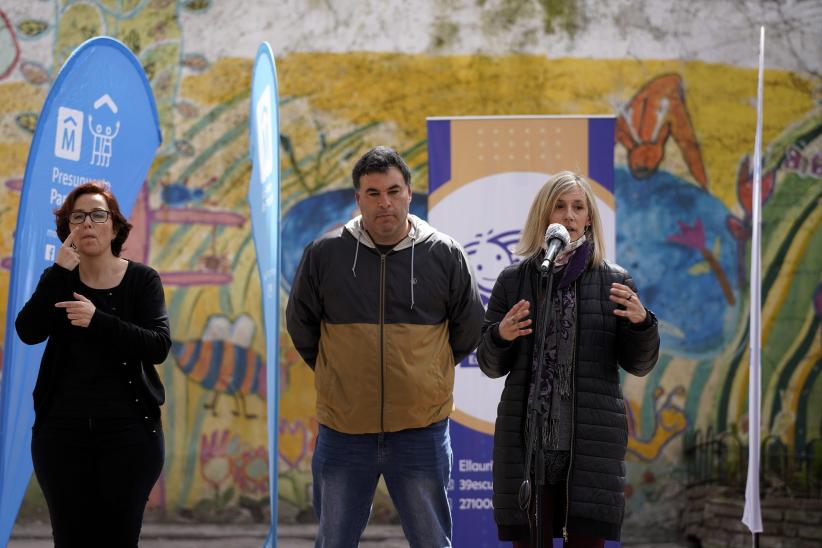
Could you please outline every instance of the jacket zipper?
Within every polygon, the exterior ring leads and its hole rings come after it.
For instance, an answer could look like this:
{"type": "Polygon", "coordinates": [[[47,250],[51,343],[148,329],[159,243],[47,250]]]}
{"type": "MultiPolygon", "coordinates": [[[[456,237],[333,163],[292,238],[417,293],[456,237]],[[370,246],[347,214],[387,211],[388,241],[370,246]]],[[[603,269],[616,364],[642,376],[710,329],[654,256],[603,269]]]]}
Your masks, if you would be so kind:
{"type": "Polygon", "coordinates": [[[380,436],[384,436],[384,423],[385,391],[384,381],[385,375],[384,352],[384,330],[385,286],[386,254],[380,253],[380,274],[379,297],[379,317],[380,339],[380,389],[381,393],[380,402],[380,436]]]}
{"type": "Polygon", "coordinates": [[[566,489],[565,512],[564,524],[562,530],[564,542],[568,543],[568,524],[570,500],[570,479],[573,466],[574,456],[575,432],[575,404],[576,394],[575,389],[576,371],[576,351],[579,340],[579,311],[578,286],[578,281],[574,281],[574,285],[576,313],[575,316],[575,336],[572,354],[572,365],[571,388],[572,403],[571,408],[571,430],[570,453],[568,470],[566,476],[566,489]]]}

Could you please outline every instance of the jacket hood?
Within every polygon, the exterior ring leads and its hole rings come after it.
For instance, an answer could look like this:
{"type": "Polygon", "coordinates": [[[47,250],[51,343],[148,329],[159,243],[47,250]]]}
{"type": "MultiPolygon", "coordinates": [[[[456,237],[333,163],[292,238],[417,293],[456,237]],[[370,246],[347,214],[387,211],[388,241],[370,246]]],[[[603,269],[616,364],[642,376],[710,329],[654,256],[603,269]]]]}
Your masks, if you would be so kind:
{"type": "MultiPolygon", "coordinates": [[[[408,214],[408,220],[410,221],[411,227],[408,233],[400,242],[395,245],[393,249],[397,251],[407,248],[426,240],[435,233],[435,229],[425,221],[412,214],[408,214]]],[[[347,222],[344,227],[357,241],[375,250],[376,246],[368,233],[362,223],[362,216],[360,215],[347,222]]]]}
{"type": "MultiPolygon", "coordinates": [[[[414,249],[416,244],[424,241],[436,234],[433,227],[413,214],[408,214],[408,220],[410,221],[411,227],[407,235],[398,243],[394,246],[393,251],[398,251],[409,248],[411,249],[411,264],[410,268],[409,279],[411,289],[410,296],[410,308],[413,310],[415,302],[414,293],[414,286],[416,282],[414,274],[414,249]]],[[[365,229],[362,223],[362,216],[360,215],[347,223],[344,228],[357,240],[351,271],[354,277],[356,277],[356,271],[360,243],[375,250],[376,246],[368,233],[365,229]]]]}

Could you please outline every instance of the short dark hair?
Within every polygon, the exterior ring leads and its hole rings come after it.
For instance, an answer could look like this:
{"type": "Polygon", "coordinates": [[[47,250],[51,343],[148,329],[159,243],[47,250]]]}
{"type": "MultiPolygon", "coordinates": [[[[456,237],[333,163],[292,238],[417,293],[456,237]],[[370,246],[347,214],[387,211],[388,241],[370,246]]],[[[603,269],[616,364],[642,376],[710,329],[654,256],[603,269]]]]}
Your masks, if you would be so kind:
{"type": "Polygon", "coordinates": [[[402,174],[406,185],[410,187],[411,179],[411,175],[409,167],[400,155],[394,150],[386,146],[377,146],[365,153],[357,162],[353,169],[352,174],[353,185],[355,190],[359,190],[361,176],[373,173],[386,173],[392,167],[396,167],[402,174]]]}
{"type": "Polygon", "coordinates": [[[116,235],[110,244],[113,256],[119,257],[122,247],[128,236],[132,226],[122,214],[117,201],[113,194],[99,182],[89,182],[81,185],[72,190],[66,197],[60,207],[54,210],[56,221],[57,234],[61,242],[67,238],[70,232],[69,223],[69,215],[73,211],[76,200],[81,196],[87,194],[100,194],[106,200],[112,220],[113,229],[116,235]]]}

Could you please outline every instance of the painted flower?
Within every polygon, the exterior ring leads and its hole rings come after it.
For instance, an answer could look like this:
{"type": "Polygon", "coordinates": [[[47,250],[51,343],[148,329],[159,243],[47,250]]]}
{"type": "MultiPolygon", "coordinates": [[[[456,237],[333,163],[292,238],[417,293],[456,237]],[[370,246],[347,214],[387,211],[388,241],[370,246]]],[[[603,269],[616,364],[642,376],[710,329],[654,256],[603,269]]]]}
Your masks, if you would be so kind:
{"type": "Polygon", "coordinates": [[[283,465],[288,469],[296,469],[305,459],[308,453],[312,434],[308,430],[303,420],[297,419],[293,422],[281,417],[279,428],[278,443],[279,456],[283,465]]]}
{"type": "Polygon", "coordinates": [[[698,250],[704,249],[705,245],[705,234],[701,218],[697,218],[693,227],[682,221],[677,221],[680,231],[679,233],[668,236],[668,241],[698,250]]]}
{"type": "Polygon", "coordinates": [[[269,476],[268,469],[268,452],[265,447],[261,446],[254,449],[244,451],[232,459],[231,464],[231,469],[235,483],[242,491],[248,494],[265,493],[268,491],[269,476]]]}
{"type": "Polygon", "coordinates": [[[223,482],[231,476],[231,454],[236,451],[237,437],[231,437],[228,430],[213,431],[210,436],[206,434],[201,435],[199,460],[201,474],[204,480],[218,490],[223,482]]]}

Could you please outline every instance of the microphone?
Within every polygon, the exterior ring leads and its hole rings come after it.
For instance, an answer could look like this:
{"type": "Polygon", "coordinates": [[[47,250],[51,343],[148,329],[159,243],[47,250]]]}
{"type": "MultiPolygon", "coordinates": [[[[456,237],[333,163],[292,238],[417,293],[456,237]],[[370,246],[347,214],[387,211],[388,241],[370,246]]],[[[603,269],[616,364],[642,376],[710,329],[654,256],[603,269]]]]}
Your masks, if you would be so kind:
{"type": "Polygon", "coordinates": [[[548,226],[545,233],[545,240],[547,251],[541,266],[541,271],[549,271],[558,253],[570,243],[570,236],[566,228],[562,224],[554,223],[548,226]]]}

